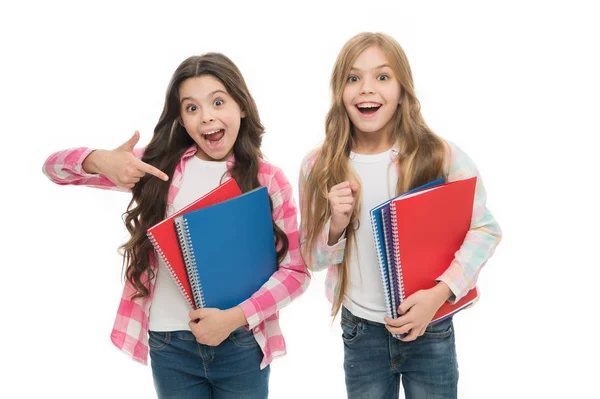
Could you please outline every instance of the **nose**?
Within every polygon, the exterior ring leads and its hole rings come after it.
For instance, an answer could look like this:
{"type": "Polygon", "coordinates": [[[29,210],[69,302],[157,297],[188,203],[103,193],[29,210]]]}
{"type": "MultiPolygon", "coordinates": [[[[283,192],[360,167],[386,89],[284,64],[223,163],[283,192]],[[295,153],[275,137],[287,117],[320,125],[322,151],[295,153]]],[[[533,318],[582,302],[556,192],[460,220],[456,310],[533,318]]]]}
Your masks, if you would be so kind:
{"type": "Polygon", "coordinates": [[[210,110],[205,112],[202,115],[202,119],[201,119],[203,124],[207,124],[215,121],[215,118],[211,111],[210,110]]]}
{"type": "Polygon", "coordinates": [[[374,87],[372,80],[368,78],[366,78],[362,80],[361,81],[360,92],[358,93],[362,95],[367,94],[372,94],[375,92],[373,87],[374,87]]]}

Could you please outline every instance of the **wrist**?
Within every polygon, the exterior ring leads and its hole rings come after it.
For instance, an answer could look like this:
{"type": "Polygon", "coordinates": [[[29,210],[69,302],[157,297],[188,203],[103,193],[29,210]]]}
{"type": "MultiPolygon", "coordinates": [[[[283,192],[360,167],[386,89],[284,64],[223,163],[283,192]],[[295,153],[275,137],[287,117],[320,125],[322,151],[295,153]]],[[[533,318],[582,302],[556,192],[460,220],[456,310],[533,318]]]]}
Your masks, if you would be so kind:
{"type": "Polygon", "coordinates": [[[432,289],[433,293],[434,291],[437,299],[441,307],[453,294],[450,288],[445,282],[441,281],[439,281],[432,289]]]}
{"type": "Polygon", "coordinates": [[[84,160],[82,164],[83,171],[89,174],[96,174],[100,173],[98,165],[99,164],[98,159],[103,156],[104,150],[93,150],[84,160]]]}
{"type": "Polygon", "coordinates": [[[228,313],[229,325],[232,331],[233,331],[240,327],[244,326],[248,324],[244,313],[240,306],[236,306],[225,311],[228,313]]]}
{"type": "Polygon", "coordinates": [[[331,246],[335,244],[339,241],[343,234],[345,230],[345,226],[344,228],[339,228],[335,226],[330,223],[329,230],[328,241],[328,245],[331,246]]]}

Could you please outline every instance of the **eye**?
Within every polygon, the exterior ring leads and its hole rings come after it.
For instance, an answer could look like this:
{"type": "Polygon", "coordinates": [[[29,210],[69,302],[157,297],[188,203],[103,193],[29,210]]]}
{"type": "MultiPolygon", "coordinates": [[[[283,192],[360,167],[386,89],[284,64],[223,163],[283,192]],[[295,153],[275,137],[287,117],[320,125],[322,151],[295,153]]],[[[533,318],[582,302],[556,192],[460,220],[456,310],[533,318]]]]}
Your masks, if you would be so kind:
{"type": "Polygon", "coordinates": [[[194,105],[189,105],[186,107],[186,111],[189,112],[193,112],[197,110],[197,107],[194,105]]]}
{"type": "Polygon", "coordinates": [[[358,81],[358,77],[353,75],[352,75],[347,78],[347,83],[353,83],[358,81]]]}
{"type": "Polygon", "coordinates": [[[383,75],[379,75],[377,79],[378,80],[382,81],[389,80],[389,76],[386,74],[381,74],[383,75]]]}
{"type": "Polygon", "coordinates": [[[213,104],[217,107],[219,107],[223,105],[224,105],[224,101],[221,99],[216,99],[213,104]]]}

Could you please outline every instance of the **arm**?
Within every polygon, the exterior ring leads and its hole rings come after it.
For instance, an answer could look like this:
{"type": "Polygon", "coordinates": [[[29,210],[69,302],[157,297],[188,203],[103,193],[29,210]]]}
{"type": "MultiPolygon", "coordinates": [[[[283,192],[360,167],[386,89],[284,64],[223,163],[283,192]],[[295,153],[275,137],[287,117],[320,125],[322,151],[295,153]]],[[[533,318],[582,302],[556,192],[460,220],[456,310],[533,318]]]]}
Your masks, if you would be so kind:
{"type": "MultiPolygon", "coordinates": [[[[129,189],[123,187],[119,187],[105,176],[97,172],[97,168],[90,165],[91,161],[96,157],[101,155],[104,150],[94,150],[84,147],[80,147],[59,151],[50,155],[45,162],[42,169],[43,173],[53,182],[60,185],[82,185],[97,188],[127,192],[129,189]]],[[[134,149],[134,155],[139,158],[143,153],[143,148],[134,149]]]]}
{"type": "Polygon", "coordinates": [[[449,299],[451,303],[455,303],[463,297],[470,289],[474,288],[480,271],[490,257],[501,240],[502,233],[499,225],[486,206],[487,194],[481,177],[473,161],[458,147],[451,145],[450,163],[448,180],[453,181],[477,176],[476,188],[471,225],[463,243],[459,250],[455,253],[455,257],[446,271],[437,280],[447,284],[453,294],[449,299]]]}
{"type": "Polygon", "coordinates": [[[386,328],[393,334],[407,335],[400,339],[404,341],[411,341],[424,334],[425,330],[436,312],[447,300],[452,303],[456,303],[471,289],[475,286],[478,274],[485,263],[492,255],[501,238],[501,232],[500,227],[486,207],[486,193],[480,176],[474,164],[467,155],[455,146],[450,146],[451,150],[448,154],[449,165],[448,176],[448,181],[454,181],[477,176],[476,188],[470,229],[466,235],[464,241],[450,265],[442,275],[437,278],[438,284],[430,289],[418,291],[407,298],[400,305],[397,312],[402,316],[396,319],[385,318],[386,328]]]}
{"type": "MultiPolygon", "coordinates": [[[[332,266],[340,264],[343,260],[346,243],[345,235],[343,234],[336,240],[337,237],[330,237],[330,231],[331,217],[324,226],[322,231],[319,236],[315,246],[309,248],[306,241],[306,232],[304,227],[305,221],[300,222],[300,243],[302,256],[308,265],[309,257],[312,262],[312,271],[321,271],[327,269],[332,266]],[[330,245],[330,238],[333,245],[330,245]]],[[[306,180],[309,172],[313,165],[316,158],[316,152],[312,152],[303,160],[299,178],[299,187],[300,209],[304,209],[303,199],[306,180]]],[[[307,217],[303,214],[302,217],[307,217]]]]}
{"type": "Polygon", "coordinates": [[[93,150],[84,147],[65,150],[54,153],[47,158],[42,169],[44,174],[53,182],[60,185],[82,185],[99,188],[122,191],[128,191],[146,173],[152,174],[164,180],[169,180],[165,174],[152,166],[144,163],[140,159],[144,152],[144,148],[133,148],[139,139],[139,133],[136,132],[132,138],[122,145],[111,151],[103,150],[93,150]]]}

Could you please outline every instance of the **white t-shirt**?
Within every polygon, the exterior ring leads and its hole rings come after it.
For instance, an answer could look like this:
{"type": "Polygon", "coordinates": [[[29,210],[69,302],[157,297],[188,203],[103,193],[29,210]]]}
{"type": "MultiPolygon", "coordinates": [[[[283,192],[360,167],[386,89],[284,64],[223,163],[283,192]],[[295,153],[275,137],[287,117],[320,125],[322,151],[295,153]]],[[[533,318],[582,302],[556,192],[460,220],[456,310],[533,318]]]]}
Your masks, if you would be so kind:
{"type": "MultiPolygon", "coordinates": [[[[153,331],[166,331],[189,330],[189,312],[192,310],[183,296],[161,257],[159,256],[159,265],[152,304],[150,310],[149,329],[153,331]]],[[[227,172],[226,162],[204,161],[195,156],[188,159],[183,174],[181,186],[174,200],[173,207],[175,212],[207,193],[219,185],[223,176],[227,172]]]]}
{"type": "Polygon", "coordinates": [[[362,197],[361,211],[359,217],[360,226],[356,233],[356,246],[353,240],[346,243],[346,248],[351,247],[351,255],[349,259],[349,287],[342,304],[356,316],[384,324],[384,317],[387,316],[386,306],[373,238],[370,221],[369,213],[371,209],[394,196],[398,177],[397,171],[390,159],[390,150],[379,154],[366,155],[350,153],[350,164],[360,178],[362,197]]]}

